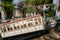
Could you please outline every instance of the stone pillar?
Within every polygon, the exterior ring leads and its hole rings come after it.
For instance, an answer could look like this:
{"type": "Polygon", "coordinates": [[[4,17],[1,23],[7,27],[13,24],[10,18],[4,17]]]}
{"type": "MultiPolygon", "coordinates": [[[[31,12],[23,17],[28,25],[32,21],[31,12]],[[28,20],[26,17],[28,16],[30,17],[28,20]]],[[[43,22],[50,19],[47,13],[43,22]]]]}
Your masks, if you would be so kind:
{"type": "MultiPolygon", "coordinates": [[[[1,15],[2,22],[4,22],[5,18],[5,15],[3,10],[2,5],[0,5],[0,9],[1,15]]],[[[2,4],[1,0],[0,0],[0,4],[2,4]]]]}
{"type": "Polygon", "coordinates": [[[3,11],[1,11],[2,22],[6,21],[5,20],[5,15],[3,11]]]}

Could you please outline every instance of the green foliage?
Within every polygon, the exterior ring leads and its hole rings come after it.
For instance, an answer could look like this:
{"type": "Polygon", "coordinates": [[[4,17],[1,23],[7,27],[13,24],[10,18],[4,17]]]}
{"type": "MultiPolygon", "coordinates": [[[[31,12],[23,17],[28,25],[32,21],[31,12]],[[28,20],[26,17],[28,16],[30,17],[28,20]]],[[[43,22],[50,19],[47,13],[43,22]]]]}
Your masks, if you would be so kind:
{"type": "Polygon", "coordinates": [[[46,10],[45,13],[46,11],[46,17],[51,17],[55,16],[56,10],[54,9],[50,10],[46,10]]]}
{"type": "Polygon", "coordinates": [[[28,3],[32,5],[37,5],[44,4],[48,4],[52,3],[52,0],[24,0],[24,1],[27,5],[28,3]]]}
{"type": "Polygon", "coordinates": [[[26,12],[25,12],[27,8],[25,7],[23,7],[22,10],[23,14],[22,12],[22,17],[25,18],[26,16],[26,12]]]}
{"type": "Polygon", "coordinates": [[[55,5],[56,4],[50,4],[48,5],[50,9],[54,9],[55,5]]]}
{"type": "Polygon", "coordinates": [[[29,2],[31,5],[35,5],[36,4],[36,0],[31,0],[29,2]]]}
{"type": "Polygon", "coordinates": [[[54,9],[55,5],[56,4],[50,4],[48,5],[49,9],[44,11],[46,12],[46,15],[47,17],[51,17],[55,16],[56,10],[54,9]]]}
{"type": "Polygon", "coordinates": [[[46,17],[50,17],[48,13],[45,14],[46,17]]]}
{"type": "Polygon", "coordinates": [[[42,0],[29,0],[29,4],[32,5],[38,5],[42,3],[42,0]]]}
{"type": "Polygon", "coordinates": [[[40,8],[36,8],[37,13],[42,13],[44,11],[40,8]]]}
{"type": "Polygon", "coordinates": [[[7,3],[3,4],[3,6],[4,10],[8,12],[8,11],[13,12],[14,8],[13,4],[9,3],[7,3]]]}
{"type": "Polygon", "coordinates": [[[30,3],[29,2],[29,0],[24,0],[23,2],[26,4],[30,3]]]}
{"type": "Polygon", "coordinates": [[[49,3],[49,0],[44,0],[44,4],[45,4],[49,3]]]}
{"type": "Polygon", "coordinates": [[[36,8],[30,7],[26,8],[25,6],[23,9],[23,16],[25,19],[26,13],[32,13],[36,12],[36,8]]]}
{"type": "Polygon", "coordinates": [[[10,2],[8,3],[13,3],[14,0],[2,0],[3,3],[10,2]]]}
{"type": "Polygon", "coordinates": [[[49,13],[50,15],[48,16],[52,17],[55,16],[55,10],[52,9],[49,13]]]}
{"type": "MultiPolygon", "coordinates": [[[[52,4],[52,0],[28,0],[28,3],[31,5],[36,5],[45,4],[49,4],[48,7],[49,5],[49,9],[44,12],[46,12],[46,16],[49,17],[51,17],[55,15],[56,10],[54,9],[55,5],[56,4],[52,4]]],[[[31,8],[25,8],[27,9],[23,9],[25,10],[24,13],[30,12],[29,13],[33,12],[42,13],[44,11],[40,8],[33,8],[35,9],[31,8]]],[[[27,2],[27,0],[26,0],[26,4],[27,2]]]]}
{"type": "Polygon", "coordinates": [[[43,2],[42,0],[43,4],[48,4],[52,3],[53,0],[43,0],[43,2]]]}
{"type": "Polygon", "coordinates": [[[23,12],[25,13],[29,13],[37,11],[35,10],[37,9],[32,7],[26,8],[27,7],[23,8],[23,12]]]}
{"type": "Polygon", "coordinates": [[[7,16],[6,17],[10,18],[8,19],[12,18],[13,13],[14,9],[13,0],[2,0],[2,5],[3,9],[7,16]]]}
{"type": "Polygon", "coordinates": [[[13,4],[8,3],[4,3],[6,4],[3,4],[3,7],[5,12],[7,16],[6,17],[10,19],[11,17],[12,19],[14,8],[13,4]]]}

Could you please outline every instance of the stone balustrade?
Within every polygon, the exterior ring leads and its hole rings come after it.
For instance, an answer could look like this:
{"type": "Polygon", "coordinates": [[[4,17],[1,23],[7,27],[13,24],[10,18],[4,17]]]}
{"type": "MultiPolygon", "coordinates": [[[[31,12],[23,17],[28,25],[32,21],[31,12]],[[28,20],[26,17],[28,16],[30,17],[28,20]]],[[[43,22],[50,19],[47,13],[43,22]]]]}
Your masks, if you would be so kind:
{"type": "Polygon", "coordinates": [[[0,24],[0,32],[3,38],[6,37],[8,37],[18,35],[27,33],[36,31],[43,30],[44,29],[43,24],[43,17],[42,19],[41,15],[36,15],[38,16],[33,16],[26,18],[19,19],[12,21],[11,19],[11,22],[0,24]]]}

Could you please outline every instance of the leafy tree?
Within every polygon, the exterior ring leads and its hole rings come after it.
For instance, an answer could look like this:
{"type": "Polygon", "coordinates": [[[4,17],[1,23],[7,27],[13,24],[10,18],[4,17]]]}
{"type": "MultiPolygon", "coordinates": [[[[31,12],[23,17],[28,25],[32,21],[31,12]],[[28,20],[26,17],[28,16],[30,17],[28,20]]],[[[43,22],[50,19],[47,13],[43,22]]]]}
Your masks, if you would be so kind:
{"type": "Polygon", "coordinates": [[[32,5],[37,5],[42,3],[42,0],[24,0],[24,3],[32,5]]]}
{"type": "Polygon", "coordinates": [[[29,0],[23,0],[24,4],[28,4],[29,2],[29,0]]]}
{"type": "Polygon", "coordinates": [[[24,1],[27,5],[28,3],[32,5],[37,5],[44,4],[48,4],[52,3],[52,0],[24,0],[24,1]]]}
{"type": "Polygon", "coordinates": [[[27,9],[28,8],[24,7],[22,9],[22,17],[25,18],[26,17],[26,13],[27,9]]]}
{"type": "MultiPolygon", "coordinates": [[[[52,0],[25,0],[23,1],[27,4],[30,4],[31,6],[43,4],[50,4],[47,6],[49,6],[49,8],[50,9],[46,10],[46,16],[50,17],[54,16],[55,12],[55,8],[54,10],[55,5],[53,4],[51,4],[49,3],[52,3],[52,0]]],[[[26,12],[30,13],[32,12],[35,13],[33,12],[42,13],[43,11],[43,10],[39,8],[23,8],[23,13],[28,13],[26,12]]]]}
{"type": "Polygon", "coordinates": [[[31,0],[28,2],[32,5],[36,5],[36,0],[31,0]]]}
{"type": "Polygon", "coordinates": [[[31,0],[28,2],[32,5],[38,5],[42,4],[42,0],[31,0]]]}
{"type": "Polygon", "coordinates": [[[10,2],[8,3],[13,3],[14,0],[2,0],[3,3],[10,2]]]}
{"type": "Polygon", "coordinates": [[[40,8],[36,8],[37,13],[42,13],[44,11],[40,8]]]}
{"type": "Polygon", "coordinates": [[[10,19],[11,17],[12,19],[14,9],[14,5],[12,4],[13,2],[13,0],[2,0],[2,3],[3,9],[7,16],[5,17],[10,19]]]}
{"type": "Polygon", "coordinates": [[[55,4],[49,4],[48,7],[49,5],[50,15],[50,16],[54,16],[56,12],[55,8],[54,10],[55,4]]]}
{"type": "Polygon", "coordinates": [[[24,7],[23,10],[23,16],[27,15],[25,14],[28,13],[34,13],[36,10],[36,8],[30,7],[28,8],[24,7]]]}
{"type": "Polygon", "coordinates": [[[54,9],[55,5],[56,4],[50,4],[48,5],[50,10],[54,9]]]}
{"type": "Polygon", "coordinates": [[[55,15],[56,10],[52,9],[52,11],[51,9],[49,13],[50,17],[56,16],[55,15]]]}
{"type": "Polygon", "coordinates": [[[47,17],[51,17],[55,16],[56,10],[54,9],[55,5],[53,4],[49,4],[48,7],[49,5],[49,9],[47,10],[45,10],[46,14],[47,17]]]}
{"type": "Polygon", "coordinates": [[[45,4],[49,3],[49,0],[44,0],[44,2],[45,4]]]}

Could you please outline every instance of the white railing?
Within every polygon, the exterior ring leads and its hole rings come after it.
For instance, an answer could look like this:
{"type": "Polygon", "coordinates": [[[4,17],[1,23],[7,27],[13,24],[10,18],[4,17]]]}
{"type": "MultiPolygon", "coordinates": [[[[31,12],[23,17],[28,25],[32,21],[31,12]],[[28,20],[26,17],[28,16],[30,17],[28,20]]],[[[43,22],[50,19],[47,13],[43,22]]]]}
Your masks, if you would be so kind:
{"type": "Polygon", "coordinates": [[[30,27],[22,29],[15,30],[10,32],[9,30],[9,32],[1,33],[1,34],[3,38],[13,36],[19,35],[32,32],[43,30],[44,30],[44,29],[42,25],[37,25],[39,26],[30,27]]]}
{"type": "Polygon", "coordinates": [[[3,37],[8,37],[18,35],[28,33],[41,30],[44,30],[43,23],[43,17],[42,19],[41,15],[37,15],[37,16],[30,17],[22,19],[17,20],[19,19],[15,20],[17,21],[13,21],[8,23],[0,24],[0,32],[2,37],[5,38],[3,37]]]}

